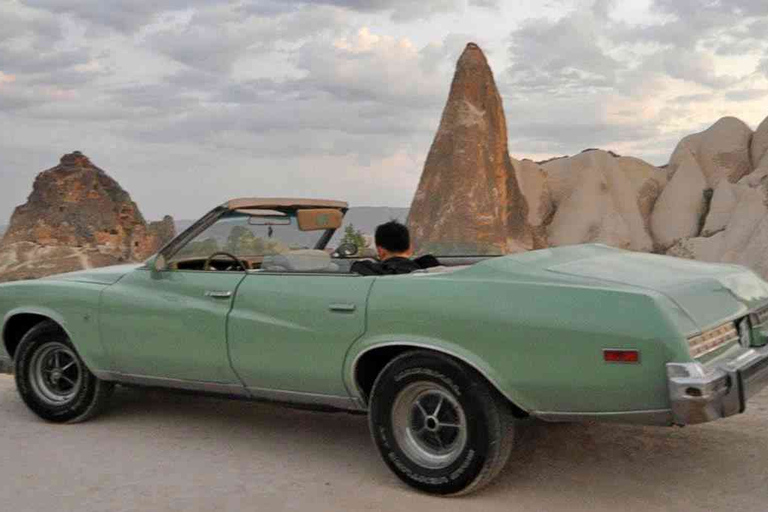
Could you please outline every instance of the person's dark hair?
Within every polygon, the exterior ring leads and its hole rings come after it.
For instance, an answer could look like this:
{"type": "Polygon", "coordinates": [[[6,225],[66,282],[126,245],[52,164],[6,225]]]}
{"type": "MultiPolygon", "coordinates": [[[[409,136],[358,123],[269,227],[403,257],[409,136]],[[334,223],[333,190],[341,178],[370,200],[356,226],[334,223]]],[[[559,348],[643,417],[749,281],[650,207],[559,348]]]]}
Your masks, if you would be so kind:
{"type": "Polygon", "coordinates": [[[393,253],[399,253],[406,252],[410,247],[410,236],[408,228],[404,225],[394,220],[377,226],[375,233],[375,245],[393,253]]]}

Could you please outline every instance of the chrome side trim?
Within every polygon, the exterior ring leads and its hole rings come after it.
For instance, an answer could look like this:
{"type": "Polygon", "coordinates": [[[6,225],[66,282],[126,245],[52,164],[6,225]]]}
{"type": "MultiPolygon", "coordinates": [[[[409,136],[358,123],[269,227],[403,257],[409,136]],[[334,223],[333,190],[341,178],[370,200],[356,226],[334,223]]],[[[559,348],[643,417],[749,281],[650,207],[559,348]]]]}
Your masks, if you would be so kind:
{"type": "Polygon", "coordinates": [[[354,385],[353,390],[349,390],[355,394],[354,399],[365,405],[367,409],[367,403],[355,377],[358,363],[362,356],[369,352],[380,348],[396,346],[419,348],[430,350],[448,355],[455,358],[474,369],[484,377],[499,393],[516,406],[524,410],[521,405],[511,398],[493,379],[488,376],[486,372],[473,363],[449,350],[431,345],[415,342],[385,342],[365,349],[356,356],[351,366],[351,372],[349,376],[349,382],[354,385]]]}
{"type": "Polygon", "coordinates": [[[352,411],[363,411],[367,409],[357,400],[351,397],[345,396],[326,395],[292,391],[248,387],[247,390],[256,399],[287,403],[291,403],[309,405],[323,406],[352,411]]]}
{"type": "Polygon", "coordinates": [[[673,425],[673,415],[671,409],[659,409],[655,410],[626,411],[616,412],[545,412],[541,411],[531,412],[532,416],[547,422],[585,422],[589,421],[623,423],[660,426],[669,426],[673,425]]]}
{"type": "Polygon", "coordinates": [[[154,377],[126,374],[114,372],[91,371],[98,378],[104,380],[127,384],[175,389],[232,395],[247,397],[250,396],[243,385],[237,384],[221,383],[154,377]]]}
{"type": "Polygon", "coordinates": [[[321,406],[350,411],[366,411],[363,403],[351,397],[318,394],[260,388],[247,388],[240,384],[233,384],[152,377],[111,372],[95,371],[93,374],[100,379],[119,383],[155,387],[212,393],[291,404],[302,405],[321,406]]]}

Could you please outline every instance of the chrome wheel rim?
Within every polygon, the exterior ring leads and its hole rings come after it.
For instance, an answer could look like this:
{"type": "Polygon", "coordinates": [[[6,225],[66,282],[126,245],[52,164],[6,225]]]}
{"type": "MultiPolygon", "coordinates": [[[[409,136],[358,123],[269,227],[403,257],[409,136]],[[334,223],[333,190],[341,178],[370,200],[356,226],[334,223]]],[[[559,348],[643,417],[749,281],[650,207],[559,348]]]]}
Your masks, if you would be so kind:
{"type": "Polygon", "coordinates": [[[465,448],[467,441],[467,426],[465,413],[455,397],[444,386],[431,382],[417,382],[406,386],[397,396],[393,405],[392,418],[394,436],[399,446],[405,455],[420,466],[431,469],[442,469],[455,462],[465,448]]]}
{"type": "Polygon", "coordinates": [[[30,365],[31,370],[30,381],[32,387],[38,397],[47,404],[59,406],[67,403],[73,399],[81,389],[83,379],[82,370],[79,360],[72,349],[63,343],[53,342],[46,344],[36,351],[31,360],[30,365]]]}

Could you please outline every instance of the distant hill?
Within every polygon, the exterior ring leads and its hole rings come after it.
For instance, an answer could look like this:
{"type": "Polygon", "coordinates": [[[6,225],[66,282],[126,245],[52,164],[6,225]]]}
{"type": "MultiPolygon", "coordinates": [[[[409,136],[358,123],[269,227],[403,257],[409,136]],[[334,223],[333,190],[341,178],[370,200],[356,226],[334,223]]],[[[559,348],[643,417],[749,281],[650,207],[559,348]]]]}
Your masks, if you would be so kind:
{"type": "MultiPolygon", "coordinates": [[[[404,223],[406,222],[409,209],[402,207],[369,207],[364,206],[350,208],[346,215],[343,227],[335,234],[334,238],[331,242],[331,246],[337,243],[339,239],[343,236],[344,229],[347,225],[351,224],[358,230],[365,234],[373,235],[376,227],[380,224],[394,219],[404,223]]],[[[187,219],[182,219],[175,222],[177,233],[180,233],[192,225],[195,221],[187,219]]],[[[283,240],[289,243],[298,243],[303,242],[300,240],[283,240]]]]}
{"type": "Polygon", "coordinates": [[[7,225],[0,225],[0,237],[1,239],[7,229],[7,225]]]}

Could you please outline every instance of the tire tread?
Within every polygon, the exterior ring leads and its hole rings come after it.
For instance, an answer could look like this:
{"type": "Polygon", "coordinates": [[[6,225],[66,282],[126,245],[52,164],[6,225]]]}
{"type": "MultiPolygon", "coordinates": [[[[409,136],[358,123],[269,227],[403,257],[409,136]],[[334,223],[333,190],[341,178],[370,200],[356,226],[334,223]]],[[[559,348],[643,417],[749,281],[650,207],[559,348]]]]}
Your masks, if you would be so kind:
{"type": "MultiPolygon", "coordinates": [[[[474,369],[447,355],[425,350],[415,350],[403,353],[396,357],[386,364],[377,376],[372,387],[371,398],[371,406],[376,399],[376,391],[384,375],[395,366],[410,358],[422,357],[426,356],[442,362],[447,362],[469,375],[474,387],[473,391],[483,403],[488,413],[490,425],[489,431],[491,436],[490,448],[481,470],[470,483],[458,491],[440,495],[453,497],[462,496],[476,492],[486,487],[501,473],[508,461],[515,443],[515,420],[511,406],[486,380],[481,374],[474,369]]],[[[372,415],[369,414],[369,425],[371,434],[376,444],[375,427],[372,415]]]]}
{"type": "Polygon", "coordinates": [[[34,392],[29,389],[29,384],[25,381],[28,377],[28,352],[34,350],[34,345],[40,336],[58,336],[76,352],[75,348],[65,331],[55,322],[48,320],[40,323],[31,328],[21,339],[16,355],[16,368],[15,377],[18,390],[23,400],[32,411],[45,420],[56,423],[77,423],[85,421],[102,412],[107,406],[114,387],[113,383],[101,380],[94,376],[80,358],[80,362],[84,378],[89,379],[89,384],[93,387],[92,395],[83,410],[71,417],[66,414],[54,414],[46,406],[39,403],[34,396],[34,392]]]}

